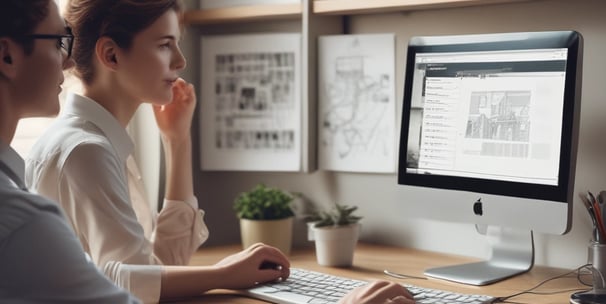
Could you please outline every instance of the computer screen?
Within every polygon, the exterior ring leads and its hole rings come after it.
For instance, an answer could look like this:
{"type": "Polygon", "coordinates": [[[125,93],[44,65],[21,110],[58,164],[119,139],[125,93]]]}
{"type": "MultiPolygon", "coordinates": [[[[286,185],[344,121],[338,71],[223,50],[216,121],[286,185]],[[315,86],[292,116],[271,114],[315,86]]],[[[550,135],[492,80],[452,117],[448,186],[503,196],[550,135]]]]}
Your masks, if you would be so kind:
{"type": "MultiPolygon", "coordinates": [[[[477,225],[502,227],[506,232],[535,231],[556,234],[566,233],[570,227],[577,143],[582,59],[582,36],[575,31],[560,31],[424,37],[413,37],[408,45],[399,158],[398,184],[427,188],[423,195],[428,201],[449,199],[453,205],[453,221],[458,217],[477,225]]],[[[493,249],[493,257],[499,251],[508,251],[519,244],[493,249]]],[[[470,282],[478,286],[487,282],[470,282]]],[[[521,255],[533,255],[532,251],[521,255]]]]}

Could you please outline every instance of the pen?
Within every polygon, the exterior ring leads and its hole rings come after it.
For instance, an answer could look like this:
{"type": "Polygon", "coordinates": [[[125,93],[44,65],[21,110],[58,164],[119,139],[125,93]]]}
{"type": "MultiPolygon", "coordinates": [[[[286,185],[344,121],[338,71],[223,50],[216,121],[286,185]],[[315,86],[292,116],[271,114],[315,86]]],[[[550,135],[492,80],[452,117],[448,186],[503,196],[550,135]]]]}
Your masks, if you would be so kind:
{"type": "Polygon", "coordinates": [[[589,191],[587,191],[590,202],[592,204],[595,217],[597,223],[598,229],[603,240],[606,240],[606,230],[604,226],[602,215],[601,207],[598,201],[594,195],[589,191]]]}
{"type": "Polygon", "coordinates": [[[593,224],[593,240],[596,242],[600,243],[602,242],[601,231],[599,231],[599,226],[597,222],[594,210],[592,205],[587,197],[582,195],[579,195],[589,214],[593,224]]]}
{"type": "Polygon", "coordinates": [[[604,222],[606,219],[606,205],[605,207],[606,201],[606,191],[600,191],[600,192],[597,196],[597,197],[601,211],[601,216],[603,228],[606,228],[606,223],[604,222]]]}

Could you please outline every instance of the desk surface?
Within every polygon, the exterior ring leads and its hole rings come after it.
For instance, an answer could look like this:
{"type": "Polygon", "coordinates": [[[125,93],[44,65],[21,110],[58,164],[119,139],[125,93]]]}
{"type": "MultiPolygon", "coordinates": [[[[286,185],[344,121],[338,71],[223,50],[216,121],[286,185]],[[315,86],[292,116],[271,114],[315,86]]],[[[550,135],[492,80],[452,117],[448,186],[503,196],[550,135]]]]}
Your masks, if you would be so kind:
{"type": "MultiPolygon", "coordinates": [[[[485,286],[472,286],[435,279],[409,279],[403,280],[389,277],[383,274],[383,269],[388,269],[394,272],[421,277],[425,268],[476,261],[467,258],[411,249],[367,244],[358,244],[354,258],[354,265],[350,268],[336,268],[317,265],[313,248],[293,250],[290,257],[292,267],[303,268],[345,277],[367,280],[385,279],[402,283],[463,293],[484,294],[495,296],[507,296],[531,288],[543,280],[566,273],[571,270],[535,266],[530,272],[499,282],[485,286]]],[[[191,260],[191,265],[206,265],[213,264],[228,255],[239,251],[242,247],[234,245],[217,247],[204,248],[198,251],[191,260]]],[[[239,296],[231,291],[218,290],[198,298],[185,300],[177,303],[265,303],[265,302],[239,296]]],[[[569,296],[574,291],[568,291],[555,294],[545,295],[524,295],[511,299],[516,302],[538,304],[547,303],[560,304],[569,302],[569,296]]],[[[570,275],[550,282],[539,288],[538,291],[550,293],[564,290],[583,289],[588,288],[577,281],[576,275],[570,275]]]]}

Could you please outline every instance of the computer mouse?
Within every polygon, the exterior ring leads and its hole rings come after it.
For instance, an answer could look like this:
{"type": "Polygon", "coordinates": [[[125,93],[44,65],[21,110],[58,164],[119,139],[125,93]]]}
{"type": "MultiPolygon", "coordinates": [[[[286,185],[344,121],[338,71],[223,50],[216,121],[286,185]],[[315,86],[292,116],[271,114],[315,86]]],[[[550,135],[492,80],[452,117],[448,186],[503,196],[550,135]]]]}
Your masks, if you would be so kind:
{"type": "Polygon", "coordinates": [[[281,270],[282,268],[282,266],[276,263],[271,262],[267,261],[265,261],[260,265],[259,269],[270,269],[281,270]]]}

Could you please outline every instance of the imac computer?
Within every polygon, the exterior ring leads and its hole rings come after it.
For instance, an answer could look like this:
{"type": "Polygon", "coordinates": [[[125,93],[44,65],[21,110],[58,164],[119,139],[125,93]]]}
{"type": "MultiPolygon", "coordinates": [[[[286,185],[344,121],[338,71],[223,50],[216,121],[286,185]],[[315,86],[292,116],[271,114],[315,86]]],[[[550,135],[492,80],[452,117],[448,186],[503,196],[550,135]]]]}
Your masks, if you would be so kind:
{"type": "Polygon", "coordinates": [[[533,231],[551,234],[564,234],[570,229],[578,132],[582,58],[582,36],[574,31],[553,31],[449,36],[413,37],[409,42],[407,54],[398,171],[398,184],[419,187],[425,202],[448,200],[443,204],[454,205],[448,211],[453,220],[471,222],[481,232],[487,232],[496,239],[492,245],[492,255],[488,260],[476,263],[427,269],[425,275],[473,285],[489,284],[529,270],[534,262],[533,231]]]}

